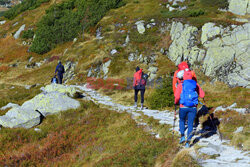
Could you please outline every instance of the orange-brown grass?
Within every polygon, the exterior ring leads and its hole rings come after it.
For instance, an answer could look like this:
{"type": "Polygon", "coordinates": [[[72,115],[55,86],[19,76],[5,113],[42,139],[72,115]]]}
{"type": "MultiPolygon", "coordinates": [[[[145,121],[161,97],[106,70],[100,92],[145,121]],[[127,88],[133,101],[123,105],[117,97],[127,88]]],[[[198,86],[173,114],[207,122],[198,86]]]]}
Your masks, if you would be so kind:
{"type": "Polygon", "coordinates": [[[92,103],[85,102],[80,109],[70,111],[47,117],[37,128],[41,129],[41,132],[35,132],[34,129],[10,129],[2,128],[0,136],[0,165],[17,166],[82,166],[91,164],[94,166],[153,166],[157,157],[167,150],[171,150],[170,152],[174,155],[177,151],[176,145],[170,140],[162,139],[158,139],[143,131],[143,129],[137,126],[134,120],[133,121],[127,113],[119,113],[99,108],[92,103]]]}
{"type": "Polygon", "coordinates": [[[8,37],[1,39],[0,40],[0,48],[1,52],[0,53],[0,62],[3,63],[8,63],[14,60],[19,60],[27,54],[27,51],[28,47],[23,46],[19,44],[17,44],[17,41],[12,37],[8,36],[8,37]]]}

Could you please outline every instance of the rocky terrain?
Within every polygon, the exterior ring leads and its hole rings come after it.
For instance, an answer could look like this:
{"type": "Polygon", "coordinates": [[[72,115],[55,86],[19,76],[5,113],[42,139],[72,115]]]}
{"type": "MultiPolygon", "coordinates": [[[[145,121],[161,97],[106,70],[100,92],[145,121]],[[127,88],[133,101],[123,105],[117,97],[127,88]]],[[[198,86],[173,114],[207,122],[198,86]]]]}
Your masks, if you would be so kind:
{"type": "MultiPolygon", "coordinates": [[[[250,0],[244,0],[138,0],[114,0],[100,4],[105,6],[105,10],[100,8],[100,14],[96,12],[88,14],[90,8],[85,7],[83,13],[79,12],[79,8],[87,4],[94,7],[93,3],[82,0],[62,1],[39,0],[34,3],[27,1],[25,6],[20,5],[15,12],[3,13],[0,17],[0,124],[1,128],[0,133],[0,155],[0,165],[15,166],[72,166],[206,166],[249,166],[249,152],[250,146],[249,139],[249,85],[250,75],[248,63],[250,53],[249,49],[250,37],[250,0]],[[173,97],[171,78],[178,64],[183,61],[187,61],[192,69],[196,72],[198,82],[206,93],[206,104],[221,122],[219,128],[221,136],[216,134],[208,138],[196,135],[193,139],[201,139],[188,150],[179,145],[178,120],[173,127],[173,97]],[[132,107],[133,101],[132,77],[136,66],[140,66],[145,73],[149,74],[148,85],[145,97],[145,110],[138,110],[132,107]],[[64,85],[49,84],[59,59],[65,66],[64,85]],[[159,84],[163,84],[163,88],[158,88],[159,84]],[[177,131],[172,134],[173,128],[177,131]]],[[[208,117],[204,116],[202,122],[208,117]]]]}

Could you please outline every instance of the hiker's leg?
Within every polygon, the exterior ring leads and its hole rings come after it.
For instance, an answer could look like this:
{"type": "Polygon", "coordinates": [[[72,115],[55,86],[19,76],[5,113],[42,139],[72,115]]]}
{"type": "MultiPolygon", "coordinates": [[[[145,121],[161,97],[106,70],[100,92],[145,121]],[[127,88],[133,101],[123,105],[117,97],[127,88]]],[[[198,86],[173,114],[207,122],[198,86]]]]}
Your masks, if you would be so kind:
{"type": "Polygon", "coordinates": [[[193,123],[196,115],[197,109],[195,108],[188,108],[189,112],[188,110],[188,136],[187,141],[190,141],[193,135],[191,134],[193,130],[193,123]]]}
{"type": "Polygon", "coordinates": [[[135,103],[137,103],[138,95],[139,90],[137,89],[133,89],[135,90],[134,99],[135,103]]]}
{"type": "Polygon", "coordinates": [[[143,104],[144,103],[144,99],[145,89],[141,89],[140,92],[141,90],[141,104],[143,104]]]}
{"type": "Polygon", "coordinates": [[[61,74],[57,74],[59,84],[62,84],[62,75],[61,74]]]}
{"type": "Polygon", "coordinates": [[[185,108],[180,108],[179,115],[179,125],[181,136],[184,136],[185,128],[185,121],[187,113],[187,109],[185,108]]]}

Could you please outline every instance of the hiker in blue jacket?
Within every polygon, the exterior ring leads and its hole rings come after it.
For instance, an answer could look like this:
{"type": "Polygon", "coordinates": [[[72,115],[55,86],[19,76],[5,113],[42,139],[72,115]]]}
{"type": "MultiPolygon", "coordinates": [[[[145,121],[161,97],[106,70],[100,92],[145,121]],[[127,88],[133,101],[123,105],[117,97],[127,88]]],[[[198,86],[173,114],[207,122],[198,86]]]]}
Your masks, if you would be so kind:
{"type": "Polygon", "coordinates": [[[62,65],[61,61],[59,61],[55,71],[55,75],[56,73],[58,78],[59,84],[62,84],[63,75],[65,72],[64,66],[62,65]]]}

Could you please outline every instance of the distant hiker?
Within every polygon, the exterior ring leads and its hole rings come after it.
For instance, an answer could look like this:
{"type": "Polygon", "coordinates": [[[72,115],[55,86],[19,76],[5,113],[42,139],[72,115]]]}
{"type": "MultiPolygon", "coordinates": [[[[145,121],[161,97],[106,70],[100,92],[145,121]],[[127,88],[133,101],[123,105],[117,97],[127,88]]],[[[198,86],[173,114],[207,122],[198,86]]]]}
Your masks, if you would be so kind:
{"type": "Polygon", "coordinates": [[[135,107],[137,107],[138,92],[140,91],[141,93],[141,109],[143,109],[144,97],[145,90],[147,79],[148,76],[142,72],[142,68],[141,70],[137,65],[136,69],[136,73],[134,73],[134,76],[133,87],[135,91],[134,98],[135,103],[135,107]]]}
{"type": "Polygon", "coordinates": [[[175,93],[177,87],[180,82],[180,80],[177,76],[177,73],[183,70],[186,71],[191,71],[192,75],[192,79],[196,81],[197,83],[197,79],[194,71],[190,70],[189,66],[188,66],[187,62],[183,61],[185,62],[180,63],[178,66],[178,70],[176,70],[174,74],[172,88],[173,86],[173,92],[175,93]]]}
{"type": "Polygon", "coordinates": [[[62,65],[61,61],[59,61],[55,71],[55,75],[57,72],[58,81],[59,79],[59,84],[62,84],[63,75],[65,72],[64,66],[62,65]]]}
{"type": "Polygon", "coordinates": [[[188,131],[186,143],[186,147],[188,147],[192,137],[193,125],[197,110],[198,100],[198,96],[199,96],[204,99],[205,94],[201,88],[197,83],[196,81],[192,79],[192,72],[190,71],[184,71],[183,80],[183,82],[179,84],[175,92],[175,104],[178,104],[180,101],[180,107],[179,116],[180,120],[179,123],[181,136],[180,143],[186,142],[185,141],[185,133],[184,135],[185,129],[185,122],[187,116],[188,124],[188,131]]]}
{"type": "Polygon", "coordinates": [[[54,76],[51,80],[51,83],[57,84],[58,82],[58,80],[55,74],[54,76]]]}

